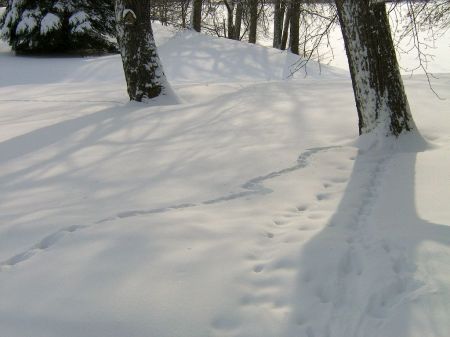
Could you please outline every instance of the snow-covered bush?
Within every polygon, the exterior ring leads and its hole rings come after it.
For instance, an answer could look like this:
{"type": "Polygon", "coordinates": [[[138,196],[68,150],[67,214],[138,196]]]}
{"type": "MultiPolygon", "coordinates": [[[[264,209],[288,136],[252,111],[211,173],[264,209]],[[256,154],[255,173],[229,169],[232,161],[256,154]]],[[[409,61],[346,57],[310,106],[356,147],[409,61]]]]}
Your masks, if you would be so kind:
{"type": "Polygon", "coordinates": [[[15,51],[25,53],[41,53],[86,51],[86,50],[103,52],[115,50],[115,45],[110,37],[114,34],[114,0],[8,0],[6,10],[0,20],[0,37],[7,41],[15,51]]]}

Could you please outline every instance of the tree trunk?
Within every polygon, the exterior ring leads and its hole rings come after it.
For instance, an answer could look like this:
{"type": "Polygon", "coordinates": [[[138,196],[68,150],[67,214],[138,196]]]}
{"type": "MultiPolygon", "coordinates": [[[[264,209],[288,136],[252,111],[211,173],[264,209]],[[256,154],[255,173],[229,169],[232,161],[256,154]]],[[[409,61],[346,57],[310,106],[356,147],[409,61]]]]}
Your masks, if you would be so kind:
{"type": "Polygon", "coordinates": [[[192,12],[193,10],[192,17],[192,27],[195,31],[199,32],[201,31],[202,11],[202,0],[193,0],[193,7],[192,12]]]}
{"type": "Polygon", "coordinates": [[[290,28],[290,33],[289,48],[292,53],[299,55],[299,32],[300,26],[299,28],[300,12],[300,4],[299,0],[292,0],[291,5],[290,28]]]}
{"type": "Polygon", "coordinates": [[[283,21],[285,9],[285,5],[284,0],[276,0],[274,6],[274,30],[273,43],[273,47],[276,48],[280,49],[281,48],[281,44],[283,27],[283,21]]]}
{"type": "Polygon", "coordinates": [[[241,36],[242,17],[243,15],[243,6],[242,2],[238,2],[236,7],[235,22],[235,27],[234,36],[235,40],[240,40],[241,36]]]}
{"type": "Polygon", "coordinates": [[[230,3],[229,2],[225,0],[224,2],[227,10],[227,33],[225,36],[230,39],[235,39],[235,29],[233,21],[234,19],[234,2],[230,3]]]}
{"type": "Polygon", "coordinates": [[[400,73],[390,29],[385,3],[375,3],[371,0],[336,0],[337,8],[348,59],[352,80],[359,120],[359,131],[361,135],[378,129],[386,135],[393,135],[398,136],[403,132],[410,131],[415,127],[400,73]]]}
{"type": "Polygon", "coordinates": [[[184,6],[182,6],[181,10],[182,28],[185,29],[186,27],[186,16],[187,18],[186,12],[184,8],[184,6]]]}
{"type": "Polygon", "coordinates": [[[127,88],[130,100],[141,101],[159,96],[165,90],[166,80],[154,40],[150,17],[150,0],[116,0],[116,15],[117,37],[121,54],[127,84],[127,88]]]}
{"type": "Polygon", "coordinates": [[[249,12],[250,16],[249,29],[249,43],[256,43],[257,35],[257,31],[258,11],[258,0],[249,0],[249,12]]]}
{"type": "Polygon", "coordinates": [[[283,50],[287,49],[286,48],[289,30],[289,27],[291,19],[291,12],[292,12],[291,8],[292,4],[288,4],[284,21],[284,24],[282,37],[280,49],[283,50]]]}

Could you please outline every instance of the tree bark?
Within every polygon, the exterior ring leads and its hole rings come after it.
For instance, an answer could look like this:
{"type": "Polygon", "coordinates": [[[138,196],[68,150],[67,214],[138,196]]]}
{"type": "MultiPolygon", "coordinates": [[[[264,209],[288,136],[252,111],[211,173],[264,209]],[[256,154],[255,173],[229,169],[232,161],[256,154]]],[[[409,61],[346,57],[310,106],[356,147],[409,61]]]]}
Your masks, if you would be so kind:
{"type": "Polygon", "coordinates": [[[192,17],[192,27],[195,31],[199,32],[201,31],[202,11],[202,0],[193,0],[193,7],[192,12],[193,10],[192,17]]]}
{"type": "Polygon", "coordinates": [[[235,35],[234,18],[234,2],[232,2],[230,3],[229,1],[225,0],[224,3],[227,10],[227,32],[226,37],[229,39],[235,39],[235,35]]]}
{"type": "Polygon", "coordinates": [[[299,55],[299,34],[300,26],[299,28],[300,12],[300,4],[299,0],[292,0],[291,4],[290,29],[290,33],[289,48],[292,53],[299,55]]]}
{"type": "Polygon", "coordinates": [[[274,30],[273,43],[273,47],[276,48],[280,49],[281,48],[281,44],[283,27],[283,21],[285,9],[285,5],[284,0],[276,0],[274,6],[274,30]]]}
{"type": "Polygon", "coordinates": [[[150,17],[150,0],[116,0],[116,19],[117,37],[127,84],[127,89],[130,99],[136,101],[142,101],[156,97],[165,92],[166,80],[154,40],[150,17]]]}
{"type": "Polygon", "coordinates": [[[258,11],[258,0],[249,0],[249,12],[250,16],[249,29],[249,43],[256,43],[257,35],[257,31],[258,11]]]}
{"type": "Polygon", "coordinates": [[[243,6],[242,2],[238,2],[236,7],[235,22],[235,27],[234,36],[235,40],[240,40],[241,36],[242,17],[243,15],[243,6]]]}
{"type": "Polygon", "coordinates": [[[283,50],[287,49],[286,48],[289,31],[289,27],[291,19],[291,11],[292,13],[291,6],[293,5],[289,4],[288,4],[285,16],[283,30],[282,36],[280,49],[283,50]]]}
{"type": "Polygon", "coordinates": [[[369,133],[377,129],[386,135],[398,136],[402,133],[414,129],[415,127],[400,73],[390,29],[385,3],[375,3],[371,0],[336,0],[337,9],[345,44],[359,119],[359,134],[369,133]]]}

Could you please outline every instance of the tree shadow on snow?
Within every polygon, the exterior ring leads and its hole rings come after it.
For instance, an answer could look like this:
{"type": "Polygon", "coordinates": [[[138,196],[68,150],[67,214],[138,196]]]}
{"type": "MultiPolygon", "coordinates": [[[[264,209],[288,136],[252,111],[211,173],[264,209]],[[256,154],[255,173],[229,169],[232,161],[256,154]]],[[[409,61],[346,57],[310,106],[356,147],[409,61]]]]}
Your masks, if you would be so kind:
{"type": "MultiPolygon", "coordinates": [[[[178,162],[171,162],[158,172],[149,172],[146,182],[140,182],[138,186],[132,181],[133,177],[127,174],[119,175],[114,181],[96,178],[101,176],[104,169],[115,163],[117,172],[126,172],[127,162],[116,163],[122,158],[126,161],[128,153],[139,150],[143,151],[142,156],[154,156],[159,154],[145,152],[147,146],[153,144],[158,148],[157,144],[165,145],[170,142],[176,142],[183,134],[185,126],[171,122],[178,116],[169,114],[173,109],[169,106],[152,107],[145,104],[129,103],[124,106],[108,108],[83,116],[61,121],[54,124],[42,127],[6,140],[0,143],[0,184],[2,192],[0,203],[13,199],[17,192],[26,193],[41,189],[58,194],[73,193],[78,189],[89,193],[88,198],[94,196],[98,203],[98,216],[107,212],[108,200],[112,200],[122,193],[131,193],[161,179],[161,175],[167,176],[178,168],[178,162]],[[156,132],[164,122],[168,136],[164,137],[156,132]]],[[[25,218],[38,211],[25,207],[14,219],[25,218]]],[[[194,150],[184,152],[179,159],[187,161],[196,155],[194,150]]],[[[50,200],[55,197],[47,194],[44,199],[50,200]]],[[[48,218],[49,214],[43,214],[41,220],[48,218]]],[[[64,103],[60,110],[64,111],[64,103]]],[[[203,120],[206,124],[209,120],[203,120]]],[[[77,197],[81,203],[81,197],[77,197]]]]}
{"type": "MultiPolygon", "coordinates": [[[[285,336],[325,337],[395,337],[430,336],[430,330],[437,336],[448,336],[449,325],[435,313],[448,311],[448,305],[433,294],[440,290],[433,280],[426,281],[428,272],[433,274],[433,268],[424,273],[423,242],[431,242],[446,249],[450,246],[450,224],[433,223],[420,218],[416,211],[415,194],[415,165],[420,152],[394,150],[389,154],[385,151],[360,151],[356,159],[352,173],[339,207],[326,227],[303,248],[295,289],[292,295],[292,312],[285,336]]],[[[445,260],[433,262],[438,266],[434,271],[445,265],[445,260]]]]}

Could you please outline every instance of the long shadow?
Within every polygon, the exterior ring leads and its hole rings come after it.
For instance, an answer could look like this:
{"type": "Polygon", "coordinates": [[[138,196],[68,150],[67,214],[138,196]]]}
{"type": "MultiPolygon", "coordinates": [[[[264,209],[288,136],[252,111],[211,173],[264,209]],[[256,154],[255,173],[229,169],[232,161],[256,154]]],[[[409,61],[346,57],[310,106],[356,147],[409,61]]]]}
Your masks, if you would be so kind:
{"type": "Polygon", "coordinates": [[[69,136],[86,127],[94,125],[100,125],[106,121],[114,119],[116,117],[120,119],[120,116],[112,111],[114,109],[107,109],[83,116],[53,124],[10,139],[0,143],[0,164],[34,152],[51,145],[69,136]]]}
{"type": "Polygon", "coordinates": [[[327,226],[306,245],[299,264],[295,290],[292,295],[292,312],[288,326],[283,335],[288,336],[324,337],[390,337],[429,336],[430,331],[434,332],[433,336],[447,336],[449,328],[439,316],[439,310],[448,310],[448,305],[435,297],[430,301],[433,293],[442,289],[432,283],[424,270],[422,251],[424,242],[433,242],[448,248],[450,244],[450,224],[433,223],[420,218],[416,211],[415,192],[415,168],[418,152],[388,151],[359,152],[353,171],[340,205],[327,226]]]}

